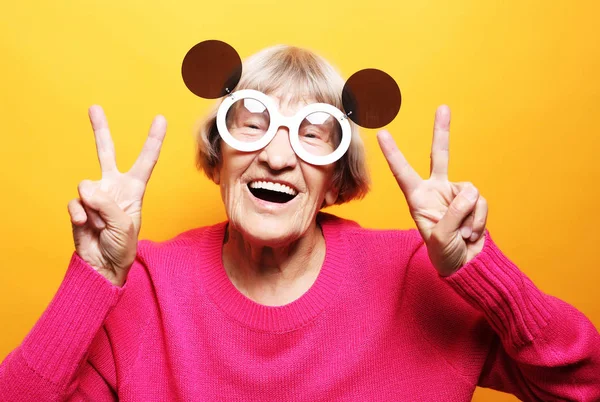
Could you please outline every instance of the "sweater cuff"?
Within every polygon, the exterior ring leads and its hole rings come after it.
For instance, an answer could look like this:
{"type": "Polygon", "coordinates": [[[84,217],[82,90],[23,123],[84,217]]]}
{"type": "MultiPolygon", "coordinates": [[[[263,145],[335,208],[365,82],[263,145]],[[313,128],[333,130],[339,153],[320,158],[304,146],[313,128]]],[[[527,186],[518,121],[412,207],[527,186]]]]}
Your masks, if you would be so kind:
{"type": "Polygon", "coordinates": [[[21,351],[27,364],[39,375],[56,384],[61,384],[65,381],[70,381],[84,359],[88,349],[111,309],[115,306],[127,286],[116,287],[96,271],[75,252],[73,252],[66,274],[56,294],[47,308],[23,342],[21,351]]]}
{"type": "Polygon", "coordinates": [[[484,247],[474,258],[450,276],[443,278],[463,299],[485,315],[489,323],[502,340],[504,344],[519,348],[535,339],[549,322],[551,318],[553,309],[549,299],[543,294],[519,268],[504,255],[493,241],[487,228],[485,234],[484,247]]]}

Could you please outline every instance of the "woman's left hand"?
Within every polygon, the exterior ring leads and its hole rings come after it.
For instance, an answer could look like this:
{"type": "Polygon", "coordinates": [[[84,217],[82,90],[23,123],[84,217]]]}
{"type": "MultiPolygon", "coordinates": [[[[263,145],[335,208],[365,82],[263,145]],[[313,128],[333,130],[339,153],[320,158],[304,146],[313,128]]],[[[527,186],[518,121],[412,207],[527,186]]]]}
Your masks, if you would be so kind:
{"type": "Polygon", "coordinates": [[[430,175],[429,179],[423,180],[407,161],[388,132],[382,129],[377,135],[379,144],[398,183],[407,201],[410,212],[426,245],[431,262],[442,276],[448,276],[472,259],[482,250],[485,238],[484,234],[488,210],[487,202],[470,182],[449,182],[448,176],[450,111],[448,106],[442,105],[436,110],[431,154],[430,175]]]}

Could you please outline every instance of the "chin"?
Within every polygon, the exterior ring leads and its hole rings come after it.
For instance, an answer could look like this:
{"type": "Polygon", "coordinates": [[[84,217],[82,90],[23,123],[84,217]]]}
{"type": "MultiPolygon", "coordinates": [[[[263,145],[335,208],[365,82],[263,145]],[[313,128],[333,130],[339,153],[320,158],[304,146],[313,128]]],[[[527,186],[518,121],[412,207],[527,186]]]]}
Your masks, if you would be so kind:
{"type": "Polygon", "coordinates": [[[305,233],[308,228],[301,228],[295,220],[296,216],[278,215],[264,214],[248,211],[236,222],[232,222],[236,230],[248,241],[255,245],[267,247],[279,247],[286,246],[297,240],[305,233]]]}

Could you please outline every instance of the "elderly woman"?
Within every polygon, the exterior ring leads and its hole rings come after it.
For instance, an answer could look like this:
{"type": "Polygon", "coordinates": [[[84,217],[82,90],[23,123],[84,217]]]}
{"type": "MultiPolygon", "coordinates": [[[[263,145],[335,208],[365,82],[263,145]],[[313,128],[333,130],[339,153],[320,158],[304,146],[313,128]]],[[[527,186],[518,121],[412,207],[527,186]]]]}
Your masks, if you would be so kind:
{"type": "Polygon", "coordinates": [[[143,196],[166,132],[166,120],[156,116],[140,157],[126,174],[117,170],[113,145],[102,109],[94,105],[89,111],[102,171],[101,181],[83,180],[78,187],[80,198],[69,203],[75,248],[64,279],[52,302],[20,346],[0,366],[0,400],[5,401],[89,400],[94,401],[286,401],[361,401],[370,400],[469,401],[477,385],[509,392],[524,400],[600,401],[600,336],[590,321],[573,307],[540,291],[497,247],[486,229],[487,203],[472,184],[448,181],[449,108],[441,106],[435,115],[430,178],[424,181],[406,161],[388,132],[380,131],[377,138],[419,230],[368,230],[351,221],[320,212],[321,208],[362,197],[369,190],[364,151],[355,123],[334,114],[342,108],[343,80],[325,60],[304,49],[279,46],[261,51],[246,61],[235,91],[252,90],[262,93],[263,98],[231,99],[226,113],[215,110],[198,133],[198,165],[219,187],[229,221],[191,230],[164,242],[138,241],[143,196]],[[348,148],[329,163],[321,158],[337,150],[344,140],[348,148]],[[323,109],[311,117],[305,107],[324,103],[336,109],[323,109]],[[269,133],[270,137],[253,150],[238,150],[258,141],[269,133]]]}

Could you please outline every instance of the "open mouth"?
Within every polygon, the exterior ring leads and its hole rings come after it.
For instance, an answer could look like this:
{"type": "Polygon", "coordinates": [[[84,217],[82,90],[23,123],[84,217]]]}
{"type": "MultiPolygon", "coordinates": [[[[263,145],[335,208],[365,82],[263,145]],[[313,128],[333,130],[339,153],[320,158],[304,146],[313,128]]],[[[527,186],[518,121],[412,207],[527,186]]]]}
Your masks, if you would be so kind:
{"type": "Polygon", "coordinates": [[[276,183],[261,181],[253,181],[248,184],[249,191],[256,197],[262,200],[270,202],[283,204],[288,202],[295,198],[297,194],[296,190],[286,185],[276,183]]]}

